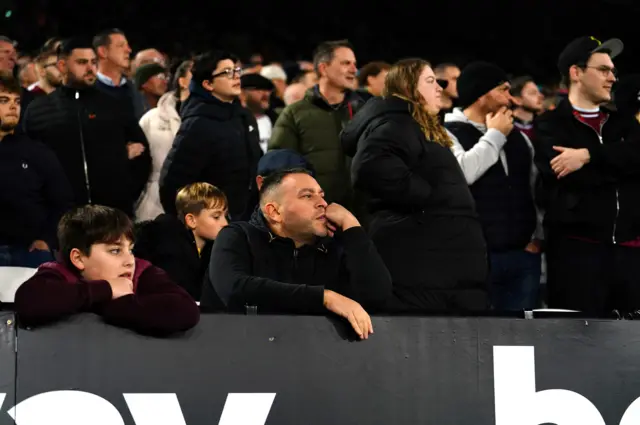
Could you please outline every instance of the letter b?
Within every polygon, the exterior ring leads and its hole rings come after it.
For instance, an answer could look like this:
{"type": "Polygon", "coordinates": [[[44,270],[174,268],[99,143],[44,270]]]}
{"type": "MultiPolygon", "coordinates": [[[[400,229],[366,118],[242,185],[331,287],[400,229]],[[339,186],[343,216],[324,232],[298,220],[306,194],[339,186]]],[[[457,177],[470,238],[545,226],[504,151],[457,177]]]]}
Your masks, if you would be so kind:
{"type": "Polygon", "coordinates": [[[573,391],[558,389],[547,390],[536,392],[534,346],[495,346],[493,351],[494,355],[494,380],[496,425],[535,425],[552,423],[558,425],[605,425],[603,418],[597,408],[585,397],[573,391]]]}

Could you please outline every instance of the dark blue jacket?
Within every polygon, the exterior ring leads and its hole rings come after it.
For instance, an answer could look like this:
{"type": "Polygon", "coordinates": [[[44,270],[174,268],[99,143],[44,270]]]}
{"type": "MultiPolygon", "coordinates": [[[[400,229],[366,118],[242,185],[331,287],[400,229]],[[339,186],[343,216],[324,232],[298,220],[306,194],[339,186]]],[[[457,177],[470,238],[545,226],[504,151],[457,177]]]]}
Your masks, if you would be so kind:
{"type": "Polygon", "coordinates": [[[256,185],[257,164],[262,154],[259,144],[259,136],[257,123],[253,115],[239,104],[222,102],[200,87],[193,85],[190,96],[181,109],[182,123],[163,166],[160,179],[160,199],[165,212],[175,214],[175,198],[179,190],[186,185],[197,182],[206,182],[218,187],[226,194],[229,204],[229,214],[232,221],[249,219],[258,200],[258,193],[256,185]]]}

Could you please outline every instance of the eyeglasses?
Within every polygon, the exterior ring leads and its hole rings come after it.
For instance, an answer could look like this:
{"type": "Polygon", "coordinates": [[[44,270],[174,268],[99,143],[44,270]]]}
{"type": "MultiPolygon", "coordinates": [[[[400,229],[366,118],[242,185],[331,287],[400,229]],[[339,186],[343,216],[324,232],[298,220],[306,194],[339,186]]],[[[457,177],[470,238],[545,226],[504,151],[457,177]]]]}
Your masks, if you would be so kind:
{"type": "Polygon", "coordinates": [[[222,71],[218,73],[212,75],[212,79],[225,75],[228,79],[232,79],[237,75],[238,77],[242,76],[243,72],[242,68],[241,67],[237,67],[235,68],[229,68],[222,71]]]}
{"type": "Polygon", "coordinates": [[[615,68],[609,67],[605,65],[601,65],[603,66],[585,66],[585,68],[591,68],[596,70],[600,72],[604,77],[608,77],[610,72],[613,76],[617,78],[618,72],[619,71],[615,68]]]}

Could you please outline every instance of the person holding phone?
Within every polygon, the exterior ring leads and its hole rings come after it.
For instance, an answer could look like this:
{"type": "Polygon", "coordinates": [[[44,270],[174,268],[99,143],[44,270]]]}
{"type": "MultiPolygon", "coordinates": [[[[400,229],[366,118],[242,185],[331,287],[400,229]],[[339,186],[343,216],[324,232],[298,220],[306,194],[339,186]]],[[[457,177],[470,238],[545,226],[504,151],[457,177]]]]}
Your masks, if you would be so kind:
{"type": "Polygon", "coordinates": [[[212,251],[208,274],[203,287],[201,302],[203,309],[216,308],[220,301],[225,311],[242,312],[246,306],[256,306],[258,313],[322,314],[328,311],[347,319],[360,338],[365,340],[373,331],[371,320],[365,308],[372,310],[381,310],[390,298],[392,285],[389,272],[358,220],[345,208],[337,204],[326,204],[322,188],[305,168],[278,170],[264,178],[260,191],[260,208],[256,210],[249,222],[236,222],[221,230],[212,251]]]}

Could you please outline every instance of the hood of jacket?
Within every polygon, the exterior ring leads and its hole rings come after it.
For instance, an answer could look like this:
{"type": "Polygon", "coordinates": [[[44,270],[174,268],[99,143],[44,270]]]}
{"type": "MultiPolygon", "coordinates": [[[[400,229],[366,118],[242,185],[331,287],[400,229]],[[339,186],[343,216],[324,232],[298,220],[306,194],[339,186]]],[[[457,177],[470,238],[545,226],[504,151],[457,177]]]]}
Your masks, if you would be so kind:
{"type": "Polygon", "coordinates": [[[176,106],[177,100],[174,92],[168,92],[163,95],[160,98],[157,105],[158,115],[159,118],[164,121],[169,121],[173,119],[180,121],[180,116],[177,111],[176,106]]]}
{"type": "Polygon", "coordinates": [[[204,117],[219,121],[226,121],[230,119],[241,112],[241,105],[236,101],[230,103],[221,101],[201,86],[196,84],[192,81],[190,85],[190,93],[189,97],[183,105],[180,112],[182,120],[193,117],[204,117]]]}
{"type": "Polygon", "coordinates": [[[403,99],[393,96],[386,98],[382,98],[376,97],[369,100],[365,104],[344,129],[341,134],[341,140],[343,149],[347,155],[353,157],[357,150],[358,142],[362,136],[369,128],[372,122],[386,115],[402,114],[407,115],[411,115],[411,104],[403,99]]]}

